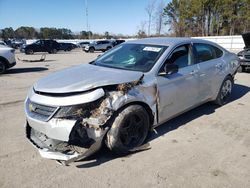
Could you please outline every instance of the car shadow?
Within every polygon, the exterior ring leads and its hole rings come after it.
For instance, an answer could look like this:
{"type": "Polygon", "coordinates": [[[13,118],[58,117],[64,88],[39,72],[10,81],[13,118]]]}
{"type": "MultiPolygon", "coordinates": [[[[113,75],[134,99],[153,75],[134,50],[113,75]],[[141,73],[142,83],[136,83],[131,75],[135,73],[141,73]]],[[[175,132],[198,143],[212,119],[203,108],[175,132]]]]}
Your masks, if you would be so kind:
{"type": "MultiPolygon", "coordinates": [[[[155,131],[151,131],[148,136],[146,140],[144,145],[148,144],[148,146],[143,149],[132,152],[125,156],[118,156],[109,151],[106,146],[104,147],[94,155],[87,158],[76,163],[82,163],[84,164],[76,165],[77,168],[89,168],[101,165],[102,164],[110,161],[114,159],[121,158],[121,162],[122,160],[123,162],[126,157],[129,157],[135,153],[141,152],[150,149],[149,145],[151,141],[158,138],[159,137],[167,134],[170,132],[175,130],[193,120],[202,116],[207,115],[214,113],[217,108],[219,108],[219,106],[209,102],[198,107],[183,114],[164,123],[156,128],[155,127],[155,131]]],[[[232,93],[229,103],[230,103],[239,99],[245,95],[250,91],[250,88],[246,86],[238,84],[235,84],[232,93]]]]}
{"type": "Polygon", "coordinates": [[[139,150],[129,152],[129,154],[125,155],[119,155],[112,153],[104,144],[103,146],[98,152],[91,156],[87,158],[76,162],[77,165],[75,166],[78,168],[89,168],[101,165],[112,160],[120,158],[122,162],[126,160],[124,159],[131,157],[133,154],[138,153],[143,151],[148,150],[150,149],[149,144],[150,143],[145,143],[146,147],[143,149],[137,149],[139,150]],[[78,165],[77,163],[84,163],[78,165]]]}
{"type": "Polygon", "coordinates": [[[48,70],[48,68],[42,67],[34,67],[30,68],[13,68],[6,70],[5,74],[4,72],[5,76],[7,74],[13,74],[26,73],[35,72],[39,72],[48,70]]]}
{"type": "MultiPolygon", "coordinates": [[[[180,126],[184,125],[193,120],[202,116],[207,115],[214,113],[217,108],[221,107],[211,102],[208,102],[185,113],[164,123],[156,128],[156,132],[152,131],[149,135],[147,141],[149,142],[159,137],[168,133],[169,132],[179,128],[180,126]]],[[[226,104],[228,104],[235,101],[239,99],[245,95],[249,92],[250,92],[250,87],[238,84],[234,84],[234,86],[229,102],[226,104]]]]}

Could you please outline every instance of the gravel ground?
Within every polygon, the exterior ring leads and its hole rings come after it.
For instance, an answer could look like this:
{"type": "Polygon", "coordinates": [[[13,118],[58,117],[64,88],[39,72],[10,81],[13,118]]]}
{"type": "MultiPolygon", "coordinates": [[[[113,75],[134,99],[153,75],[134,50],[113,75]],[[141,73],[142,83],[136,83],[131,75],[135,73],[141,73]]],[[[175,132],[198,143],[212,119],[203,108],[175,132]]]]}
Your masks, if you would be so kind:
{"type": "MultiPolygon", "coordinates": [[[[250,187],[250,73],[237,73],[231,103],[219,108],[211,104],[205,104],[166,123],[157,128],[155,132],[151,133],[148,139],[150,149],[119,158],[115,156],[105,148],[89,159],[74,163],[67,167],[59,165],[54,161],[41,158],[38,152],[25,138],[24,128],[25,118],[23,108],[23,103],[29,88],[36,80],[52,72],[93,60],[99,53],[88,54],[76,49],[75,51],[55,54],[48,54],[45,62],[32,63],[17,61],[17,65],[5,74],[0,76],[0,187],[98,187],[212,187],[224,188],[250,187]]],[[[23,59],[39,59],[42,54],[28,55],[17,53],[16,57],[23,59]]]]}

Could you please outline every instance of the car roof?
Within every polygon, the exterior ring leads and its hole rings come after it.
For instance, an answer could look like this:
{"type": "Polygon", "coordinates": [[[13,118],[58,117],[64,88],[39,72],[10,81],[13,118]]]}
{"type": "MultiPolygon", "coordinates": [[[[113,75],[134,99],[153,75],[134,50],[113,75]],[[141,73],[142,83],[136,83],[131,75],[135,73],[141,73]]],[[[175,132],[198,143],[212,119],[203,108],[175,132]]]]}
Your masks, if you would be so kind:
{"type": "Polygon", "coordinates": [[[205,40],[192,38],[182,37],[158,37],[156,38],[146,38],[137,40],[133,40],[126,42],[129,43],[147,44],[157,45],[168,46],[172,46],[176,45],[180,43],[186,42],[188,43],[192,42],[199,43],[206,43],[215,45],[215,44],[209,41],[205,40]]]}

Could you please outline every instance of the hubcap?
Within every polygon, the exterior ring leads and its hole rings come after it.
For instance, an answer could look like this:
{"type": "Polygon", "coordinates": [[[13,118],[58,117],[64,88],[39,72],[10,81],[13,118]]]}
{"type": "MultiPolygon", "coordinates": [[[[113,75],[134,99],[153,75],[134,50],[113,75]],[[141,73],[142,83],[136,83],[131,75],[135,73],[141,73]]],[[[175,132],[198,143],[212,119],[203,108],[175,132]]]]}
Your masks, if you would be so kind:
{"type": "Polygon", "coordinates": [[[136,115],[131,115],[125,122],[122,128],[120,134],[121,132],[121,140],[124,145],[130,148],[132,148],[136,146],[140,143],[142,136],[143,138],[144,130],[144,122],[142,118],[140,116],[136,115]]]}
{"type": "Polygon", "coordinates": [[[224,102],[225,98],[226,100],[227,98],[231,93],[232,89],[232,82],[230,80],[226,80],[223,85],[222,87],[221,94],[221,98],[224,102]]]}

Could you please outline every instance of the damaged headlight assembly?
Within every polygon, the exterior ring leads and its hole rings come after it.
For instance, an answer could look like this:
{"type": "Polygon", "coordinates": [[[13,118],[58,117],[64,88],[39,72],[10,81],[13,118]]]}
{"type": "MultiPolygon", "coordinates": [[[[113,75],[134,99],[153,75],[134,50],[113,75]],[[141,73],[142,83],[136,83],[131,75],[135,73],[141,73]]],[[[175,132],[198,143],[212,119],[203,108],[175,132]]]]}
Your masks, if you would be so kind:
{"type": "Polygon", "coordinates": [[[90,115],[90,111],[89,106],[88,104],[79,104],[81,105],[68,106],[60,107],[56,114],[55,113],[54,118],[58,118],[73,119],[77,120],[77,119],[86,117],[90,115]]]}

